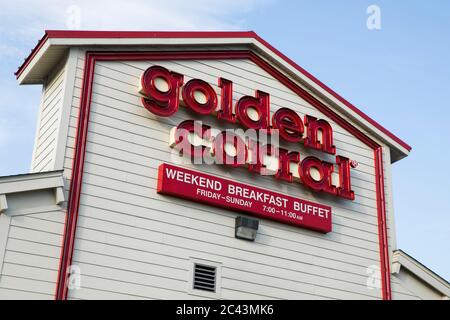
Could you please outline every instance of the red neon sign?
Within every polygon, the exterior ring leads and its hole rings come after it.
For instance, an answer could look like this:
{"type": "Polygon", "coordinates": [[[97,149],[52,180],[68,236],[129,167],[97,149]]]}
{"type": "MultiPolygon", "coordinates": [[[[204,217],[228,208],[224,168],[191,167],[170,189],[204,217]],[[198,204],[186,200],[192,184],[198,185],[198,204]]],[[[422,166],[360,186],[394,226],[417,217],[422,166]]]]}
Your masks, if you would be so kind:
{"type": "Polygon", "coordinates": [[[234,210],[248,213],[256,216],[310,229],[325,233],[330,232],[332,227],[332,216],[331,207],[319,204],[260,188],[225,179],[168,164],[160,164],[158,171],[158,182],[157,193],[169,195],[234,210]]]}
{"type": "MultiPolygon", "coordinates": [[[[232,101],[233,85],[231,81],[222,78],[218,78],[218,85],[221,90],[221,97],[220,101],[211,85],[201,79],[193,79],[184,84],[184,76],[168,70],[160,66],[152,66],[145,71],[141,78],[141,90],[143,106],[151,112],[159,116],[168,117],[177,112],[180,104],[180,91],[183,98],[184,105],[193,111],[201,115],[215,114],[217,118],[232,123],[239,122],[243,127],[269,133],[274,129],[278,129],[279,134],[282,139],[291,143],[301,143],[306,147],[334,155],[336,151],[333,141],[333,131],[331,125],[325,120],[306,115],[303,120],[294,110],[287,108],[280,108],[270,118],[270,95],[257,89],[254,96],[243,96],[237,102],[234,109],[232,101]],[[156,84],[157,80],[163,80],[168,87],[163,92],[156,84]],[[200,102],[195,99],[195,92],[201,92],[205,101],[200,102]],[[255,113],[257,117],[252,117],[248,114],[250,109],[255,113]]],[[[342,156],[336,156],[336,163],[330,163],[311,156],[301,159],[299,152],[286,150],[269,145],[262,145],[257,141],[250,141],[249,146],[237,136],[229,138],[223,133],[211,139],[211,128],[205,124],[198,132],[194,132],[194,124],[191,119],[180,123],[177,127],[175,143],[172,147],[184,150],[184,155],[194,158],[202,157],[206,152],[210,151],[220,163],[235,166],[240,165],[236,158],[244,158],[244,163],[250,153],[257,162],[249,165],[249,170],[260,174],[265,165],[260,162],[260,149],[279,155],[278,160],[278,168],[275,178],[293,182],[290,164],[297,165],[300,182],[313,191],[326,193],[354,201],[355,195],[351,187],[351,160],[342,156]],[[212,147],[189,145],[186,131],[196,134],[212,142],[212,147]],[[234,159],[229,157],[224,150],[224,142],[233,144],[238,153],[234,159]],[[333,184],[332,179],[332,172],[339,174],[339,183],[333,184]],[[311,176],[311,169],[319,173],[319,178],[311,176]]]]}
{"type": "Polygon", "coordinates": [[[202,115],[217,113],[218,118],[232,123],[238,121],[244,128],[270,131],[272,127],[281,130],[280,136],[288,142],[302,142],[307,147],[335,155],[336,151],[333,142],[333,131],[331,125],[325,120],[306,115],[303,121],[296,112],[288,108],[279,108],[270,120],[270,95],[259,90],[255,91],[255,97],[249,96],[243,96],[237,101],[234,111],[232,105],[232,82],[222,78],[218,78],[218,85],[221,89],[221,98],[220,105],[214,89],[207,82],[197,79],[191,80],[183,86],[183,76],[159,66],[152,66],[145,71],[141,78],[141,85],[142,103],[149,111],[159,116],[167,117],[173,115],[178,111],[180,96],[179,92],[182,91],[183,100],[186,106],[193,111],[202,115]],[[203,92],[206,101],[202,103],[197,102],[194,97],[195,91],[203,92]],[[161,91],[156,84],[156,79],[162,79],[168,86],[167,91],[161,91]],[[257,119],[252,119],[248,113],[249,108],[257,112],[257,119]],[[307,128],[307,136],[303,137],[304,129],[303,122],[307,128]],[[322,138],[318,139],[320,131],[322,138]]]}

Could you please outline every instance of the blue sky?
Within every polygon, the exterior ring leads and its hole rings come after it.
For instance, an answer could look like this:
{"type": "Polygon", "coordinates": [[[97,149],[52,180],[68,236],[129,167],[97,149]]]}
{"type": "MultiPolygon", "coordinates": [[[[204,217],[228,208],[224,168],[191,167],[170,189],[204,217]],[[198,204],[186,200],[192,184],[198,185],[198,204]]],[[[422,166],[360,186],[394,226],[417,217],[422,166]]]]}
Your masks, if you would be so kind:
{"type": "Polygon", "coordinates": [[[220,1],[215,0],[187,1],[128,1],[120,3],[113,1],[29,1],[17,0],[3,3],[0,13],[0,145],[3,154],[0,160],[0,176],[28,172],[30,164],[41,88],[37,86],[18,86],[13,73],[41,37],[44,29],[65,29],[78,26],[82,29],[125,30],[254,30],[266,40],[373,118],[411,145],[413,149],[409,157],[393,165],[394,193],[398,246],[445,278],[450,280],[450,172],[447,168],[450,157],[450,0],[425,1],[411,0],[383,1],[379,0],[313,1],[236,0],[220,1]],[[367,7],[373,4],[381,9],[381,30],[370,30],[366,27],[367,7]]]}

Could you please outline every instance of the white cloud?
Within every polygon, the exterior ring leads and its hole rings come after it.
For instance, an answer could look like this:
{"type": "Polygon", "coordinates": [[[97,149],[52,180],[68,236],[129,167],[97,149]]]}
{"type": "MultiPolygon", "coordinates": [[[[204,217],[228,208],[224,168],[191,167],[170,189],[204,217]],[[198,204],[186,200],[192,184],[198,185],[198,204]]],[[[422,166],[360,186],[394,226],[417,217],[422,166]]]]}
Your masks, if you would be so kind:
{"type": "Polygon", "coordinates": [[[138,0],[120,1],[102,0],[94,1],[90,0],[68,1],[49,0],[45,1],[18,0],[3,3],[0,18],[2,31],[6,31],[4,26],[8,26],[8,33],[18,35],[42,33],[42,29],[65,29],[70,15],[68,8],[76,6],[81,9],[81,29],[116,30],[210,30],[232,30],[241,29],[246,20],[232,18],[233,14],[242,15],[256,8],[266,5],[269,1],[247,0],[197,0],[193,1],[173,0],[142,1],[138,0]]]}
{"type": "Polygon", "coordinates": [[[78,1],[56,0],[39,1],[31,0],[3,1],[0,13],[0,58],[25,52],[24,57],[42,35],[45,29],[63,29],[74,28],[74,14],[79,14],[80,29],[87,30],[225,30],[239,30],[245,28],[245,13],[267,6],[272,0],[159,0],[134,0],[124,1],[102,0],[82,0],[78,1]]]}

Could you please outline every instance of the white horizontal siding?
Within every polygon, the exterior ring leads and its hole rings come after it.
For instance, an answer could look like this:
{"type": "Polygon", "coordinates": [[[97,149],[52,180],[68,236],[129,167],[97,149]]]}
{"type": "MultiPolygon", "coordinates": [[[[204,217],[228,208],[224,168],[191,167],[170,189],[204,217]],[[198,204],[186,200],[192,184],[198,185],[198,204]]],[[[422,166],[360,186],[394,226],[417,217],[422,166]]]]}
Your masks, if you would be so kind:
{"type": "MultiPolygon", "coordinates": [[[[0,300],[51,300],[53,297],[53,295],[46,294],[34,292],[31,292],[24,290],[17,289],[3,288],[4,287],[0,288],[0,300]]],[[[15,285],[13,285],[13,287],[18,287],[15,285]]]]}
{"type": "Polygon", "coordinates": [[[61,251],[62,236],[64,224],[64,212],[59,210],[53,211],[44,211],[22,215],[17,211],[14,216],[10,216],[10,223],[0,279],[0,299],[53,299],[56,286],[59,264],[59,259],[61,251]]]}
{"type": "Polygon", "coordinates": [[[421,300],[421,298],[416,294],[406,288],[396,276],[391,276],[391,278],[392,284],[391,282],[392,290],[392,296],[394,300],[421,300]]]}
{"type": "Polygon", "coordinates": [[[66,71],[65,61],[61,61],[60,65],[48,78],[44,86],[36,133],[35,143],[33,155],[31,172],[35,172],[48,171],[54,169],[53,167],[56,154],[58,135],[58,131],[60,123],[64,95],[66,71]]]}
{"type": "MultiPolygon", "coordinates": [[[[256,243],[248,243],[233,238],[235,212],[156,194],[156,170],[160,163],[171,162],[168,134],[171,127],[192,116],[182,107],[174,117],[159,118],[146,111],[141,105],[137,91],[138,80],[143,71],[153,63],[141,62],[100,62],[96,64],[84,175],[74,258],[74,262],[80,266],[82,274],[82,289],[70,291],[70,297],[74,299],[108,298],[119,299],[126,297],[150,299],[172,298],[198,298],[187,294],[186,289],[189,271],[189,258],[193,257],[221,262],[223,266],[222,299],[237,299],[270,298],[274,299],[303,298],[326,299],[380,299],[381,291],[366,288],[367,277],[366,268],[371,265],[379,266],[379,251],[373,151],[309,105],[251,62],[238,60],[220,61],[177,61],[156,63],[186,76],[186,81],[191,78],[200,78],[208,82],[217,90],[217,79],[220,75],[234,82],[234,101],[243,95],[253,95],[255,88],[270,93],[273,111],[280,107],[289,107],[299,112],[327,119],[333,125],[337,152],[359,162],[359,167],[352,171],[352,180],[356,196],[354,202],[312,193],[298,183],[292,184],[277,181],[272,177],[259,177],[240,169],[225,170],[216,166],[200,166],[195,169],[333,206],[333,232],[326,235],[261,219],[256,243]]],[[[71,175],[84,57],[79,56],[64,165],[67,178],[71,175]]],[[[217,128],[225,126],[211,117],[202,117],[203,121],[217,128]]],[[[298,149],[304,157],[311,152],[300,146],[286,145],[290,149],[298,149]]],[[[324,160],[333,160],[327,155],[316,153],[324,160]]]]}

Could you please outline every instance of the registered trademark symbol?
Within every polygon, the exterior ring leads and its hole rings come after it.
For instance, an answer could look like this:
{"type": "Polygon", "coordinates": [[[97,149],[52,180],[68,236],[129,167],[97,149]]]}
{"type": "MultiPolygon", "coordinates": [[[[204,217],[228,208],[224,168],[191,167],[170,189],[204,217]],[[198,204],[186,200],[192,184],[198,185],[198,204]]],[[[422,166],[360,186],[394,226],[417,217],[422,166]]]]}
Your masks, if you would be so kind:
{"type": "Polygon", "coordinates": [[[350,164],[352,168],[356,168],[358,166],[358,162],[356,160],[352,160],[351,159],[350,164]]]}

